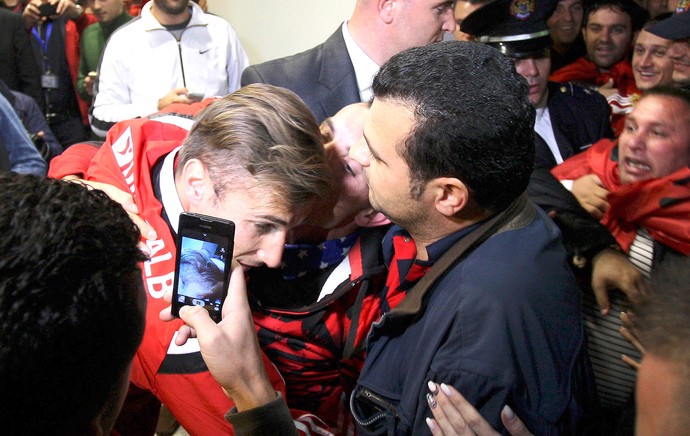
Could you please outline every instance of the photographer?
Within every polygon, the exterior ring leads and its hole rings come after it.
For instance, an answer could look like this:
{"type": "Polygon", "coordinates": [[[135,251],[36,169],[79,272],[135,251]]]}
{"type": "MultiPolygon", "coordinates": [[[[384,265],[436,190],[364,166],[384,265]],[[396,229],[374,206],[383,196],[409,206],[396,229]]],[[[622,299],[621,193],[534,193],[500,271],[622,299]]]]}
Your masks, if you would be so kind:
{"type": "Polygon", "coordinates": [[[29,32],[31,47],[41,74],[41,84],[45,105],[45,114],[51,129],[63,147],[87,140],[87,104],[79,98],[75,91],[79,59],[79,40],[81,32],[91,21],[83,12],[83,8],[71,0],[31,0],[22,12],[22,21],[29,32]]]}

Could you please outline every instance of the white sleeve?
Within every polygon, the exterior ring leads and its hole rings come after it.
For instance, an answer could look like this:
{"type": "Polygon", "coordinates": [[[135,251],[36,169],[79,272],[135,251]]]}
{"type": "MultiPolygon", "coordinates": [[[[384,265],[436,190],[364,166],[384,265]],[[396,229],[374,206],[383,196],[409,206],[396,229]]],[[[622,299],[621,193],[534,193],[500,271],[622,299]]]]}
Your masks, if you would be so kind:
{"type": "Polygon", "coordinates": [[[241,77],[244,70],[249,64],[249,59],[242,45],[238,36],[232,27],[228,23],[228,62],[227,66],[228,84],[228,92],[231,93],[235,91],[241,87],[241,77]]]}
{"type": "Polygon", "coordinates": [[[115,34],[106,45],[99,68],[99,74],[95,89],[94,105],[91,120],[92,129],[97,135],[104,137],[106,132],[114,123],[125,120],[147,115],[157,111],[157,101],[144,105],[131,103],[130,90],[131,70],[128,66],[127,52],[128,48],[125,38],[116,38],[115,34]]]}

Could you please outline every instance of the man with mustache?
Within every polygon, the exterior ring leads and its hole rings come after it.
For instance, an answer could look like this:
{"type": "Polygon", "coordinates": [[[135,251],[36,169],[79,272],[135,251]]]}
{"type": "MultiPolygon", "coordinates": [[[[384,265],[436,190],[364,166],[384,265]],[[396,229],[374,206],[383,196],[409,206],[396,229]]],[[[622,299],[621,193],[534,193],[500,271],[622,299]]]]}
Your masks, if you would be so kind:
{"type": "MultiPolygon", "coordinates": [[[[592,188],[588,190],[574,189],[573,192],[583,205],[607,227],[632,264],[647,278],[665,258],[665,253],[671,251],[690,256],[690,229],[687,218],[690,211],[690,168],[690,93],[677,88],[653,88],[644,93],[626,120],[625,127],[618,141],[603,140],[595,144],[586,152],[571,158],[552,171],[559,180],[589,181],[592,188]]],[[[619,317],[600,313],[592,298],[585,298],[583,310],[587,317],[590,334],[590,350],[594,360],[601,363],[595,367],[602,404],[608,411],[605,416],[613,422],[630,405],[627,401],[632,393],[636,373],[618,358],[621,352],[629,356],[639,357],[639,353],[617,334],[621,323],[619,317]]],[[[638,298],[616,292],[609,295],[607,305],[613,313],[625,312],[638,298]]]]}
{"type": "Polygon", "coordinates": [[[140,17],[114,32],[105,48],[98,69],[98,78],[95,87],[92,116],[90,120],[92,130],[98,137],[104,137],[111,125],[123,120],[150,115],[173,103],[183,103],[190,104],[199,100],[192,93],[207,97],[227,95],[239,88],[240,75],[248,63],[248,58],[235,31],[224,19],[204,12],[200,6],[190,0],[153,0],[143,6],[140,17]]]}

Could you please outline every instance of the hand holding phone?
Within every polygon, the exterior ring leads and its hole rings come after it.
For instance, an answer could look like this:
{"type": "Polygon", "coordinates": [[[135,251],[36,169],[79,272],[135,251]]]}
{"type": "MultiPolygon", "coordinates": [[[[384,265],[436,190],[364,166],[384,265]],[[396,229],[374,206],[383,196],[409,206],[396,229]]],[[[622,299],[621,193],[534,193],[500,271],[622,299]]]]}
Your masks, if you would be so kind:
{"type": "Polygon", "coordinates": [[[44,3],[39,6],[38,7],[39,11],[39,15],[42,17],[47,17],[53,15],[55,15],[57,11],[57,3],[55,4],[48,3],[44,3]]]}
{"type": "Polygon", "coordinates": [[[187,96],[188,99],[193,102],[198,102],[204,99],[204,94],[202,93],[188,93],[187,96]]]}
{"type": "Polygon", "coordinates": [[[179,318],[179,309],[184,305],[194,305],[204,307],[215,322],[220,322],[222,315],[222,305],[227,293],[233,252],[234,236],[234,222],[214,217],[191,213],[181,213],[179,223],[177,246],[176,267],[172,303],[172,314],[179,318]]]}

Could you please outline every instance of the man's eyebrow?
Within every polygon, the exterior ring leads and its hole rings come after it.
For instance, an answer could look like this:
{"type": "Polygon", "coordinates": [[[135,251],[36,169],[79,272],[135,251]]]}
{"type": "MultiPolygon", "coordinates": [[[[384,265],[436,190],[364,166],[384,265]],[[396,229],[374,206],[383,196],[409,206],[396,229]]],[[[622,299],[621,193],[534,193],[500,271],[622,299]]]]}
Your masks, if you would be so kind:
{"type": "Polygon", "coordinates": [[[378,154],[371,146],[371,144],[367,137],[366,133],[363,132],[363,136],[366,143],[369,151],[374,158],[379,161],[383,161],[382,160],[378,154]]]}
{"type": "Polygon", "coordinates": [[[281,218],[277,217],[273,215],[260,215],[256,217],[263,220],[269,221],[278,225],[286,227],[290,224],[288,222],[281,218]]]}

